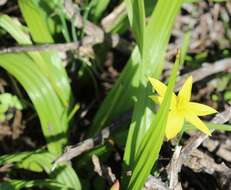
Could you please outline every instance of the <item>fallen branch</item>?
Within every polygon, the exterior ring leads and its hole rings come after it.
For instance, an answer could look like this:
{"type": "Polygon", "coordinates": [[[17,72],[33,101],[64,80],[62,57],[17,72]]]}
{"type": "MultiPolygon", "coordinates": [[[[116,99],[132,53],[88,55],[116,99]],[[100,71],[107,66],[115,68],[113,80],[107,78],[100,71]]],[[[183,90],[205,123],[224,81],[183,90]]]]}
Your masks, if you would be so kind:
{"type": "Polygon", "coordinates": [[[177,92],[183,84],[185,79],[190,75],[193,77],[193,82],[196,82],[201,80],[207,77],[220,72],[231,71],[231,58],[228,58],[224,59],[217,61],[212,64],[204,63],[201,68],[195,70],[182,76],[181,77],[179,83],[178,81],[175,88],[177,92]]]}
{"type": "MultiPolygon", "coordinates": [[[[77,51],[80,55],[84,56],[88,56],[89,55],[85,52],[89,52],[88,50],[97,44],[97,43],[92,36],[86,36],[79,42],[60,43],[52,44],[48,44],[32,45],[28,45],[9,47],[1,48],[0,50],[0,54],[7,53],[20,53],[24,52],[41,51],[58,50],[56,51],[64,52],[68,51],[73,50],[77,51]]],[[[132,48],[126,40],[120,39],[119,39],[119,35],[115,34],[111,36],[109,36],[105,39],[107,44],[111,46],[109,47],[116,48],[120,51],[126,54],[129,54],[132,50],[132,48]]]]}
{"type": "Polygon", "coordinates": [[[79,47],[79,43],[77,42],[72,42],[70,43],[63,43],[51,44],[33,45],[18,46],[5,48],[1,48],[0,50],[0,54],[7,53],[17,53],[24,52],[37,51],[41,51],[56,50],[64,52],[70,50],[78,49],[79,47]]]}

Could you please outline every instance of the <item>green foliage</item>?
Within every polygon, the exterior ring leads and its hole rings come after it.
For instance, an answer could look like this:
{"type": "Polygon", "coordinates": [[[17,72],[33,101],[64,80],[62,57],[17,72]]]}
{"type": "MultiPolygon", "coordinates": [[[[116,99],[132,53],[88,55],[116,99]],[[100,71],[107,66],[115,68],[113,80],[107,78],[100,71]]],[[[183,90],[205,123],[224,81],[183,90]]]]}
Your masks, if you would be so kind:
{"type": "MultiPolygon", "coordinates": [[[[13,161],[19,168],[23,168],[35,172],[39,172],[46,171],[50,176],[67,189],[74,189],[79,190],[81,187],[78,177],[70,165],[63,165],[59,166],[51,173],[52,166],[51,163],[63,150],[64,145],[67,143],[67,136],[69,116],[69,111],[71,100],[71,91],[67,75],[59,54],[58,52],[49,50],[44,52],[28,52],[16,54],[0,54],[0,66],[2,67],[17,79],[27,92],[38,114],[41,124],[43,133],[46,139],[49,152],[34,151],[29,153],[21,153],[9,155],[4,155],[1,159],[3,165],[4,163],[4,158],[6,162],[13,161]]],[[[52,34],[49,30],[47,20],[44,19],[44,14],[41,10],[32,0],[28,1],[20,0],[19,3],[20,8],[28,27],[23,26],[18,22],[5,15],[0,15],[0,26],[5,30],[16,40],[18,44],[32,44],[29,34],[31,35],[33,40],[38,43],[49,43],[53,42],[52,34]]],[[[19,189],[23,187],[28,187],[34,185],[39,187],[39,183],[35,181],[19,181],[21,185],[17,186],[14,187],[19,189]]],[[[52,190],[56,185],[51,181],[47,181],[40,185],[49,186],[52,190]]]]}
{"type": "MultiPolygon", "coordinates": [[[[113,87],[99,108],[88,131],[88,136],[93,136],[122,114],[132,111],[131,123],[123,124],[129,127],[129,132],[126,128],[114,134],[112,138],[117,140],[119,145],[124,146],[124,142],[127,137],[123,160],[124,162],[121,181],[123,189],[141,190],[157,159],[164,140],[164,135],[171,98],[179,67],[185,58],[189,41],[190,35],[186,34],[181,51],[181,56],[177,58],[170,77],[166,94],[160,108],[155,114],[156,108],[148,97],[153,91],[147,81],[148,77],[160,78],[165,64],[164,56],[170,37],[173,24],[183,2],[192,3],[199,0],[164,0],[154,1],[126,0],[121,2],[105,0],[99,0],[85,1],[78,13],[83,15],[83,28],[79,30],[74,26],[73,19],[67,21],[62,0],[18,0],[19,8],[25,22],[25,27],[21,22],[6,15],[0,15],[1,35],[9,34],[20,45],[28,45],[49,43],[54,44],[59,37],[67,42],[81,40],[85,35],[85,25],[88,18],[93,22],[100,23],[100,19],[117,3],[126,3],[126,8],[106,30],[107,33],[121,33],[128,30],[129,23],[137,45],[132,52],[131,56],[113,87]],[[132,176],[128,177],[123,174],[128,170],[132,172],[132,176]]],[[[79,103],[73,106],[72,93],[68,77],[59,52],[50,49],[39,52],[32,52],[0,54],[0,66],[15,78],[25,90],[32,102],[41,124],[42,131],[47,143],[47,148],[24,152],[14,153],[0,156],[0,165],[11,164],[16,171],[28,170],[33,174],[47,175],[45,179],[28,180],[14,179],[13,170],[7,172],[13,179],[0,183],[0,189],[19,189],[36,187],[40,188],[55,189],[78,190],[82,188],[78,177],[71,165],[66,163],[53,166],[52,162],[63,152],[63,148],[67,145],[69,123],[79,108],[79,103]]],[[[103,144],[82,155],[73,162],[76,170],[89,171],[93,169],[89,165],[92,155],[96,154],[103,157],[103,161],[109,158],[112,151],[111,145],[103,144]]],[[[22,109],[21,104],[15,96],[6,93],[0,95],[0,121],[5,119],[5,113],[11,108],[22,109]]],[[[95,188],[103,189],[105,181],[101,178],[97,178],[91,185],[88,181],[83,179],[83,188],[89,188],[93,184],[95,188]]],[[[230,126],[217,124],[207,123],[209,128],[224,131],[231,131],[230,126]]],[[[229,76],[220,86],[222,93],[228,84],[229,76]]],[[[231,101],[230,90],[224,93],[225,100],[231,101]]],[[[85,60],[72,52],[71,52],[72,59],[85,60]]],[[[185,124],[184,130],[192,130],[191,124],[185,124]]],[[[87,69],[92,69],[93,64],[89,64],[87,69]]],[[[84,76],[78,80],[85,78],[85,73],[80,69],[84,76]]],[[[103,54],[108,53],[103,49],[103,54]]]]}
{"type": "MultiPolygon", "coordinates": [[[[70,94],[70,87],[63,67],[58,54],[55,52],[27,52],[29,53],[13,54],[0,54],[0,65],[15,77],[22,85],[26,90],[35,106],[41,122],[43,131],[48,143],[49,150],[54,153],[61,153],[63,146],[66,142],[65,136],[68,128],[67,117],[67,106],[59,99],[61,99],[65,102],[69,102],[70,94]]],[[[13,20],[9,16],[4,15],[0,17],[0,26],[2,27],[14,37],[19,44],[25,42],[29,44],[33,43],[30,40],[28,35],[22,31],[20,25],[15,25],[13,20]]]]}
{"type": "MultiPolygon", "coordinates": [[[[142,54],[142,59],[137,47],[135,48],[130,59],[113,88],[110,92],[101,106],[93,122],[90,135],[95,134],[109,121],[114,117],[132,108],[134,104],[134,100],[136,101],[126,147],[125,152],[125,164],[131,167],[137,159],[138,150],[143,138],[154,118],[151,107],[152,107],[147,97],[151,92],[150,86],[147,86],[147,76],[159,77],[164,65],[164,55],[170,35],[172,26],[181,4],[181,0],[170,1],[159,1],[156,6],[147,26],[142,29],[142,27],[138,27],[139,23],[142,26],[141,22],[134,24],[132,15],[135,15],[136,10],[136,6],[134,3],[135,9],[130,5],[134,5],[130,2],[129,9],[130,7],[130,21],[136,37],[138,44],[143,43],[139,46],[142,54]],[[144,41],[140,40],[144,32],[144,41]]],[[[136,14],[140,14],[142,18],[144,12],[141,7],[141,12],[136,14]]]]}
{"type": "Polygon", "coordinates": [[[24,18],[30,30],[30,33],[34,41],[38,43],[42,43],[44,42],[49,43],[53,42],[53,40],[48,29],[47,22],[46,24],[45,19],[42,15],[39,8],[30,0],[19,0],[18,2],[24,18]]]}
{"type": "MultiPolygon", "coordinates": [[[[39,150],[35,151],[27,152],[15,153],[13,154],[0,156],[0,165],[12,163],[16,168],[20,168],[28,170],[35,172],[40,172],[44,171],[49,175],[51,179],[58,183],[65,185],[65,188],[73,189],[77,190],[81,189],[80,183],[78,178],[76,174],[70,165],[65,164],[60,166],[53,169],[53,167],[52,162],[55,160],[56,156],[52,154],[45,150],[39,150]]],[[[33,184],[25,181],[22,181],[24,185],[28,184],[26,183],[33,184]]],[[[45,183],[44,186],[49,185],[49,183],[45,183]]],[[[22,185],[17,188],[22,188],[22,185]]]]}
{"type": "Polygon", "coordinates": [[[112,89],[104,100],[102,104],[98,110],[96,116],[95,116],[91,127],[89,133],[90,136],[97,134],[100,130],[104,127],[114,118],[118,117],[120,114],[126,112],[124,111],[129,111],[134,103],[137,88],[138,88],[138,68],[140,60],[140,57],[138,48],[135,48],[132,54],[130,59],[123,70],[113,87],[112,89]]]}

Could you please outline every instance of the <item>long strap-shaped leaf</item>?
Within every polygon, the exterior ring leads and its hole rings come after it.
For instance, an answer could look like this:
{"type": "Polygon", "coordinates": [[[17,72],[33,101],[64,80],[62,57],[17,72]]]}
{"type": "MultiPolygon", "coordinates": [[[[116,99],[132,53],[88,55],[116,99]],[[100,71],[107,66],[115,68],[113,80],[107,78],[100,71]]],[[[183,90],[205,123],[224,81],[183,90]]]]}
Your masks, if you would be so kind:
{"type": "Polygon", "coordinates": [[[131,26],[133,31],[136,38],[137,43],[141,52],[143,51],[143,43],[145,23],[145,14],[144,1],[142,0],[125,0],[127,6],[127,10],[130,23],[131,26]]]}
{"type": "MultiPolygon", "coordinates": [[[[43,70],[52,84],[52,86],[58,95],[65,105],[67,105],[70,97],[70,87],[68,81],[67,76],[57,52],[53,51],[49,51],[41,53],[33,52],[28,53],[32,58],[39,66],[41,70],[43,70]]],[[[48,20],[42,12],[41,8],[36,5],[32,0],[19,0],[19,6],[25,20],[29,29],[31,35],[34,41],[38,43],[53,43],[53,39],[49,31],[48,24],[48,20]]],[[[23,44],[25,42],[16,40],[19,44],[23,44]]]]}
{"type": "Polygon", "coordinates": [[[41,122],[43,133],[46,138],[48,143],[48,147],[50,151],[57,154],[61,153],[63,147],[66,142],[66,133],[63,129],[63,125],[67,125],[63,119],[62,114],[65,114],[65,111],[62,106],[57,96],[48,80],[29,57],[25,54],[4,54],[0,56],[0,66],[2,67],[15,77],[23,86],[30,97],[32,101],[39,116],[41,122]]]}
{"type": "MultiPolygon", "coordinates": [[[[18,67],[25,64],[24,61],[27,60],[26,62],[30,62],[30,66],[31,70],[28,74],[36,73],[36,72],[40,73],[38,80],[42,81],[47,80],[45,84],[37,87],[37,92],[41,96],[37,96],[42,100],[36,99],[31,101],[38,101],[42,102],[43,99],[48,97],[44,97],[40,94],[41,89],[49,91],[49,90],[53,93],[50,97],[51,101],[47,101],[50,103],[54,102],[56,104],[49,107],[51,108],[45,108],[50,104],[42,105],[45,107],[42,109],[47,110],[55,109],[50,112],[47,112],[48,115],[45,117],[40,117],[40,119],[45,137],[50,137],[47,140],[49,150],[53,153],[61,153],[62,148],[66,141],[66,133],[68,129],[68,121],[67,117],[68,107],[65,105],[60,103],[57,99],[63,100],[67,104],[70,100],[71,92],[70,87],[64,67],[63,67],[58,54],[54,51],[50,52],[30,52],[23,54],[17,54],[0,55],[4,58],[1,60],[2,66],[5,64],[5,69],[9,70],[7,63],[12,62],[16,63],[18,67]],[[55,137],[60,139],[63,143],[55,145],[56,147],[51,146],[51,140],[55,137]],[[54,124],[51,123],[55,123],[52,131],[49,130],[50,126],[54,124]],[[48,126],[47,121],[49,117],[50,124],[48,126]],[[54,117],[50,116],[54,113],[56,114],[54,117]],[[49,86],[49,88],[45,87],[49,86]]],[[[33,44],[28,36],[22,29],[26,28],[6,15],[2,15],[0,18],[0,26],[10,33],[15,40],[20,44],[33,44]]],[[[20,72],[21,76],[27,77],[28,82],[32,82],[28,76],[23,76],[27,74],[20,72]]],[[[43,115],[41,110],[39,112],[37,109],[39,116],[43,115]]],[[[33,93],[28,91],[29,95],[33,93]]],[[[40,40],[46,40],[45,38],[40,40]]],[[[14,76],[17,78],[19,76],[14,76]]],[[[55,142],[52,143],[55,144],[55,142]]]]}

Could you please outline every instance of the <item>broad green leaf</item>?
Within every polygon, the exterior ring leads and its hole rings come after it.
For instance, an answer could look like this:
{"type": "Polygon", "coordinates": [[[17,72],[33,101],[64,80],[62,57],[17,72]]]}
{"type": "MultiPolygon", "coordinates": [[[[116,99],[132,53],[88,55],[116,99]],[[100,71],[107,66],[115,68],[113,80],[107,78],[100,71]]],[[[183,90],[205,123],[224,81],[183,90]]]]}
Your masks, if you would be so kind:
{"type": "MultiPolygon", "coordinates": [[[[44,76],[44,78],[47,78],[53,89],[63,103],[65,105],[61,105],[60,116],[63,120],[67,120],[67,109],[68,107],[66,106],[70,100],[71,95],[70,86],[68,80],[67,75],[61,61],[57,52],[53,51],[45,52],[31,52],[25,53],[26,54],[29,60],[30,58],[31,64],[37,65],[39,66],[35,68],[40,70],[40,71],[44,76]]],[[[21,23],[15,24],[14,22],[11,18],[5,15],[1,16],[0,17],[0,26],[3,28],[12,35],[19,44],[23,44],[25,41],[28,45],[32,43],[28,37],[28,35],[22,31],[22,25],[19,24],[21,23]]],[[[63,121],[61,127],[62,129],[63,127],[63,131],[65,134],[68,128],[68,124],[67,121],[63,121]]],[[[56,149],[52,149],[53,152],[56,149]]],[[[14,60],[17,61],[17,59],[14,60]]]]}
{"type": "MultiPolygon", "coordinates": [[[[29,54],[39,66],[45,75],[46,74],[52,84],[53,87],[59,97],[66,106],[70,97],[70,92],[69,85],[67,81],[67,77],[65,72],[61,65],[62,63],[59,57],[57,52],[53,51],[48,52],[50,53],[44,52],[46,53],[40,53],[43,54],[43,58],[38,52],[33,52],[29,53],[29,54]],[[61,89],[60,86],[60,82],[62,82],[61,89]],[[49,64],[47,64],[48,59],[49,60],[49,64]],[[65,87],[64,90],[62,87],[65,87]]],[[[25,20],[29,29],[31,35],[34,41],[38,43],[52,43],[53,39],[50,32],[48,27],[48,23],[46,21],[45,14],[42,12],[40,7],[36,6],[36,4],[31,0],[19,0],[19,6],[25,20]]]]}
{"type": "Polygon", "coordinates": [[[53,36],[59,33],[61,33],[62,28],[61,21],[58,15],[57,16],[58,6],[61,0],[52,0],[48,1],[40,0],[30,0],[33,1],[35,7],[36,5],[37,9],[39,9],[40,18],[44,21],[48,29],[50,34],[53,36]]]}
{"type": "Polygon", "coordinates": [[[42,127],[43,133],[48,143],[48,147],[50,151],[57,154],[62,152],[62,148],[66,143],[66,135],[67,121],[65,117],[66,111],[52,87],[49,81],[39,69],[35,63],[25,54],[0,54],[0,65],[17,79],[25,89],[32,101],[39,116],[42,127]]]}
{"type": "MultiPolygon", "coordinates": [[[[52,51],[48,51],[44,52],[28,52],[28,56],[30,56],[39,67],[41,70],[48,78],[52,84],[53,87],[59,97],[63,102],[66,105],[69,100],[71,95],[70,94],[70,86],[68,80],[67,75],[63,66],[60,58],[58,52],[52,51]]],[[[32,44],[32,43],[28,35],[22,30],[23,26],[19,23],[15,24],[16,21],[15,21],[8,16],[7,15],[4,15],[0,16],[0,26],[6,30],[19,44],[32,44]]]]}
{"type": "MultiPolygon", "coordinates": [[[[0,54],[0,65],[17,79],[25,89],[33,103],[39,117],[41,124],[43,133],[46,139],[49,152],[54,153],[50,156],[54,157],[60,154],[67,140],[68,120],[68,114],[71,95],[71,91],[67,75],[58,53],[54,51],[47,50],[46,52],[30,52],[18,54],[0,54]]],[[[19,164],[23,164],[23,167],[38,172],[44,170],[48,172],[56,179],[62,183],[75,189],[81,189],[80,184],[75,172],[69,165],[59,166],[54,172],[50,173],[51,168],[45,168],[46,167],[51,167],[51,162],[43,159],[50,157],[45,155],[39,157],[35,157],[29,157],[32,159],[19,164]],[[39,160],[39,164],[35,163],[39,160]]],[[[43,19],[40,8],[35,6],[31,1],[22,1],[20,6],[34,41],[43,43],[54,42],[43,19]],[[33,24],[37,22],[37,25],[33,24]],[[31,17],[33,14],[34,18],[31,17]]],[[[0,16],[0,26],[12,35],[19,44],[32,44],[26,28],[15,22],[10,17],[4,16],[0,16]]]]}

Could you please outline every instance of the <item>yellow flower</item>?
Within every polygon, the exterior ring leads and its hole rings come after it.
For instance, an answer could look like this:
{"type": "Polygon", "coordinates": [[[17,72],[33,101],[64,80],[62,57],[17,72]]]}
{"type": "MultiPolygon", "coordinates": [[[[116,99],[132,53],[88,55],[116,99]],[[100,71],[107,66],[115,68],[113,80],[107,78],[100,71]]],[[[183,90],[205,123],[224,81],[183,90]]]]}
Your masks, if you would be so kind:
{"type": "MultiPolygon", "coordinates": [[[[165,133],[166,137],[168,140],[174,138],[181,130],[183,126],[185,120],[193,125],[203,132],[209,135],[211,135],[210,131],[207,127],[200,119],[198,116],[203,116],[215,113],[217,112],[216,110],[208,106],[201,104],[193,102],[190,102],[192,86],[192,76],[189,76],[183,85],[177,96],[173,93],[171,101],[170,109],[167,122],[165,133]]],[[[163,100],[165,93],[167,89],[167,86],[158,80],[154,78],[149,77],[149,80],[158,95],[150,96],[151,99],[155,102],[159,104],[161,104],[163,100]]]]}

